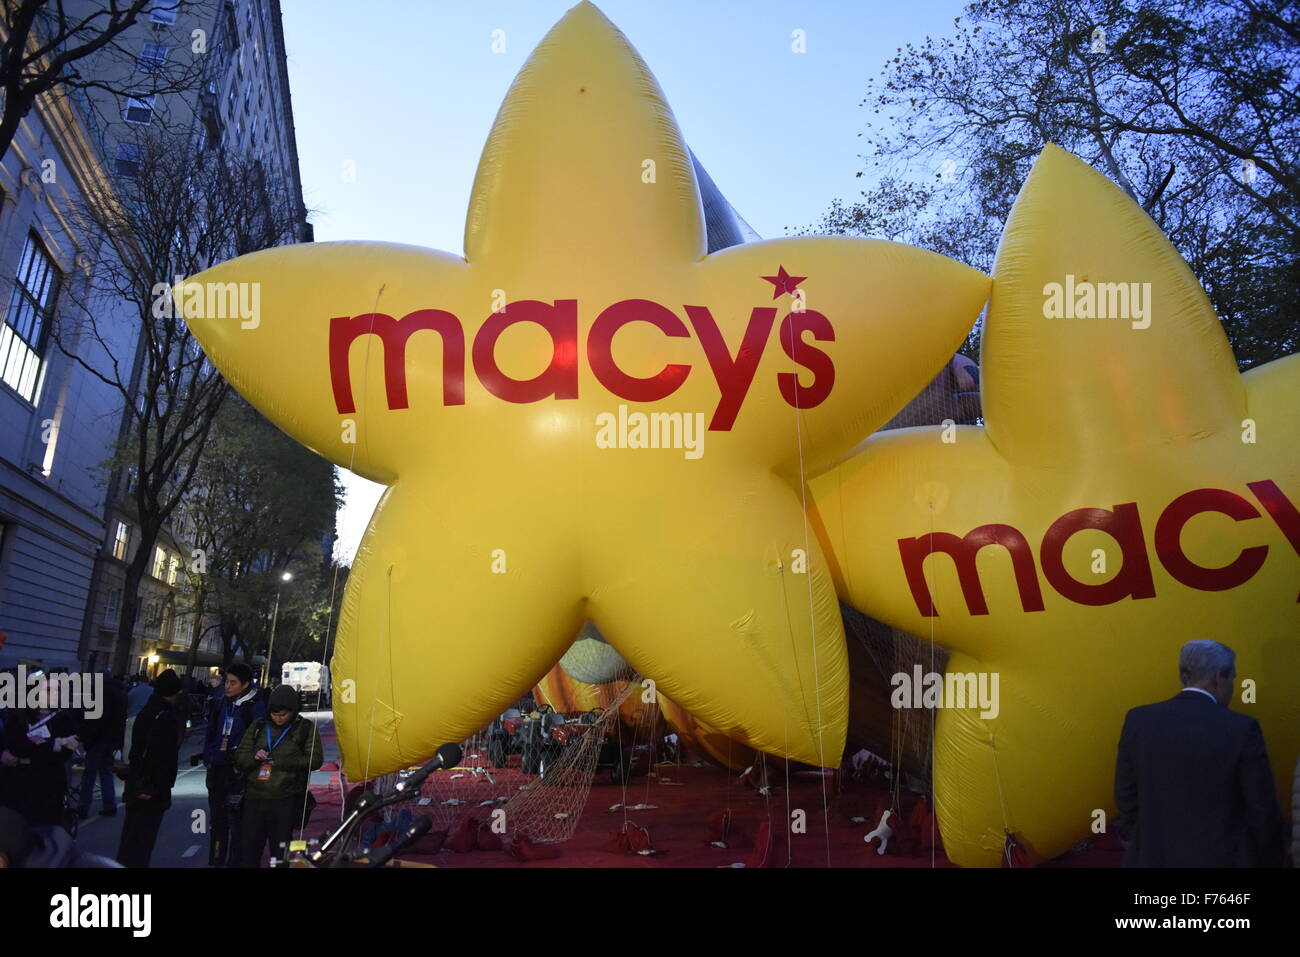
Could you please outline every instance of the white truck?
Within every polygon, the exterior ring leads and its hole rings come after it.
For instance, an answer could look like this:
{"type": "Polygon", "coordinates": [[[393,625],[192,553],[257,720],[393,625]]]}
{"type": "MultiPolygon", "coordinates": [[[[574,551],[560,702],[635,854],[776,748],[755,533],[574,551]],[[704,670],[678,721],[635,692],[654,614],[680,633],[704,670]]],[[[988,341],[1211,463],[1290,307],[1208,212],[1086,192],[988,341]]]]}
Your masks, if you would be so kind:
{"type": "Polygon", "coordinates": [[[288,662],[282,666],[282,683],[297,689],[300,705],[304,710],[320,710],[330,706],[330,676],[328,666],[316,661],[288,662]]]}

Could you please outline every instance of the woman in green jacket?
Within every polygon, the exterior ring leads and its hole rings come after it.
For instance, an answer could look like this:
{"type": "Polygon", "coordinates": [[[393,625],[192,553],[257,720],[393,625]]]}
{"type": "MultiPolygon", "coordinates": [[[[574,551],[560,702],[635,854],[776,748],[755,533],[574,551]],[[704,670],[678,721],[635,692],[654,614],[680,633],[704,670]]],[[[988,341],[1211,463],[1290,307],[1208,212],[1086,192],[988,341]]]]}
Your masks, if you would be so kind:
{"type": "Polygon", "coordinates": [[[284,859],[295,827],[305,808],[309,773],[323,764],[322,744],[314,723],[298,714],[298,695],[294,688],[281,684],[270,696],[267,717],[254,720],[243,736],[235,756],[235,764],[245,775],[246,786],[242,803],[242,867],[260,867],[262,853],[269,841],[272,856],[284,859]]]}

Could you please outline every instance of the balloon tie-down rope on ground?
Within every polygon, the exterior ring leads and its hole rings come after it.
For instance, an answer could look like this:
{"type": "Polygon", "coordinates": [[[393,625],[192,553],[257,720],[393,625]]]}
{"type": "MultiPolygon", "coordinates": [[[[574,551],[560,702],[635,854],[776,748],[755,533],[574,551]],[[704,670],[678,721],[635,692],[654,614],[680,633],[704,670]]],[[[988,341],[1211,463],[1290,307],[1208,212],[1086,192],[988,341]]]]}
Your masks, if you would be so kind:
{"type": "MultiPolygon", "coordinates": [[[[791,806],[790,763],[788,759],[783,761],[785,776],[786,818],[784,829],[786,834],[787,850],[786,863],[788,867],[793,861],[793,840],[794,836],[793,813],[791,806]]],[[[814,619],[809,625],[813,643],[814,689],[817,706],[817,744],[820,757],[818,765],[824,768],[825,764],[820,706],[820,680],[816,665],[816,624],[814,619]]],[[[823,806],[822,825],[825,838],[826,864],[830,866],[829,804],[825,774],[819,776],[823,806]]],[[[790,623],[789,608],[786,596],[785,562],[778,560],[778,584],[782,598],[789,640],[793,646],[797,638],[790,623]]],[[[810,618],[814,618],[812,611],[811,574],[807,574],[810,603],[810,618]]],[[[796,679],[801,689],[803,685],[803,676],[796,671],[796,679]]],[[[765,762],[767,756],[760,754],[758,760],[765,762]]],[[[805,538],[805,555],[810,554],[805,538]]],[[[800,695],[806,707],[807,695],[800,695]]],[[[788,713],[785,724],[788,730],[788,713]]],[[[787,754],[789,749],[787,740],[786,748],[787,754]]],[[[783,708],[788,707],[783,700],[783,708]]],[[[800,443],[802,457],[802,442],[800,443]]],[[[807,721],[806,713],[803,717],[807,721]]]]}
{"type": "MultiPolygon", "coordinates": [[[[369,334],[366,335],[365,360],[363,368],[363,390],[369,391],[372,364],[370,360],[375,338],[375,327],[379,314],[379,309],[386,283],[380,283],[376,291],[371,310],[369,334]]],[[[371,702],[367,724],[367,736],[366,755],[362,780],[369,780],[374,741],[375,723],[375,710],[379,703],[379,699],[375,698],[371,702]]],[[[348,471],[356,473],[356,458],[358,451],[358,443],[352,441],[347,465],[348,471]]],[[[331,596],[330,618],[335,610],[333,600],[340,568],[339,564],[335,563],[331,596]]],[[[391,628],[392,617],[391,596],[391,567],[388,579],[388,614],[385,619],[391,628]]],[[[384,643],[391,648],[391,640],[384,643]]],[[[346,702],[346,695],[341,697],[342,701],[346,702]]]]}
{"type": "MultiPolygon", "coordinates": [[[[547,762],[542,774],[532,775],[526,785],[497,785],[494,803],[461,808],[450,795],[454,789],[446,772],[431,776],[426,782],[422,796],[433,798],[435,820],[449,828],[457,818],[468,815],[489,824],[500,822],[495,832],[505,841],[523,838],[537,844],[554,844],[569,840],[575,831],[588,801],[602,747],[611,733],[621,734],[621,709],[630,696],[641,691],[641,677],[634,675],[597,719],[562,747],[557,749],[550,741],[546,748],[547,762]],[[502,793],[512,787],[513,794],[502,793]],[[437,807],[452,809],[438,812],[437,807]]],[[[636,738],[631,749],[620,749],[623,762],[634,761],[636,738]]],[[[638,712],[637,725],[643,724],[643,715],[654,706],[644,705],[638,712]]],[[[626,805],[628,784],[624,779],[621,790],[626,805]]]]}
{"type": "MultiPolygon", "coordinates": [[[[818,766],[824,769],[827,765],[824,743],[825,729],[823,724],[821,674],[818,663],[817,630],[812,575],[808,572],[805,576],[808,597],[810,647],[812,660],[816,714],[818,766]]],[[[801,407],[802,397],[799,389],[795,387],[793,409],[795,440],[798,451],[798,470],[803,539],[803,554],[810,560],[814,553],[811,547],[807,497],[808,481],[801,407]]],[[[831,865],[830,820],[826,778],[823,774],[820,778],[823,812],[822,819],[827,867],[831,865]]],[[[789,808],[787,802],[787,864],[793,861],[792,838],[789,808]]],[[[789,355],[795,355],[795,328],[791,325],[786,329],[787,337],[786,348],[789,355]]],[[[795,642],[794,630],[790,627],[788,602],[784,603],[790,641],[795,642]]],[[[785,595],[784,562],[779,562],[782,595],[785,595]]],[[[786,789],[789,796],[789,761],[786,760],[786,789]]],[[[842,755],[835,755],[835,766],[840,767],[842,755]]]]}

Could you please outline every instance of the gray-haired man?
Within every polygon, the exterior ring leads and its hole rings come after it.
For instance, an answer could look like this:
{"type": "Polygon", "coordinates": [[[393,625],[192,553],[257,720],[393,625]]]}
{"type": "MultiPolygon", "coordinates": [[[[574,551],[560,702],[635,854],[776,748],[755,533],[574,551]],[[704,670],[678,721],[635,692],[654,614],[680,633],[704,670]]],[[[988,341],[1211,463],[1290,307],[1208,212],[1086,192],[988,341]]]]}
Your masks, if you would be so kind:
{"type": "Polygon", "coordinates": [[[1134,708],[1127,713],[1119,744],[1115,784],[1115,798],[1129,842],[1123,865],[1143,867],[1236,867],[1281,866],[1283,853],[1282,821],[1261,729],[1255,719],[1229,710],[1236,675],[1234,651],[1217,641],[1188,641],[1181,650],[1179,668],[1183,691],[1168,701],[1134,708]]]}

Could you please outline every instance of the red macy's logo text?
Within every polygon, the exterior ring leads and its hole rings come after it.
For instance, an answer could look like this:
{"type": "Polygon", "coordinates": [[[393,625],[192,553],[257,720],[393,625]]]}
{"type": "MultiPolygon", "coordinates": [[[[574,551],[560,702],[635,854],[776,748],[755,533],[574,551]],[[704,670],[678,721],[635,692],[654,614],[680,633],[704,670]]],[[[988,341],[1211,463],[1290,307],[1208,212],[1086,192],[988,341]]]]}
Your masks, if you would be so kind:
{"type": "MultiPolygon", "coordinates": [[[[514,403],[578,398],[578,363],[579,345],[577,300],[536,301],[523,299],[488,317],[474,338],[471,355],[474,371],[483,387],[498,398],[514,403]],[[534,378],[519,381],[502,373],[495,356],[496,341],[509,326],[524,322],[542,326],[551,336],[553,349],[548,366],[534,378]]],[[[443,406],[463,405],[465,400],[465,336],[461,322],[453,313],[424,308],[397,319],[379,312],[330,319],[329,358],[334,399],[339,414],[356,412],[348,361],[351,344],[362,335],[376,334],[382,342],[388,409],[408,408],[405,356],[407,341],[419,330],[433,330],[441,336],[443,356],[443,406]]],[[[633,402],[655,402],[675,393],[692,371],[692,365],[670,364],[651,377],[633,377],[618,368],[610,347],[615,333],[628,323],[641,322],[653,325],[669,338],[689,338],[692,332],[672,310],[650,300],[628,299],[609,306],[595,319],[586,341],[587,360],[596,379],[614,395],[633,402]]],[[[707,307],[686,305],[684,309],[709,364],[721,395],[708,429],[730,431],[752,383],[778,312],[776,307],[754,307],[740,347],[733,356],[707,307]]],[[[807,409],[821,404],[831,392],[836,372],[828,354],[802,341],[806,332],[816,341],[835,341],[831,322],[818,311],[791,311],[780,324],[779,339],[784,353],[815,376],[811,386],[799,385],[797,372],[781,372],[776,377],[781,396],[792,406],[807,409]]]]}
{"type": "MultiPolygon", "coordinates": [[[[1146,599],[1156,594],[1137,503],[1123,503],[1113,509],[1085,508],[1069,511],[1047,528],[1038,553],[1044,577],[1058,593],[1077,604],[1103,606],[1125,598],[1146,599]],[[1083,529],[1098,529],[1119,543],[1123,566],[1112,579],[1098,585],[1076,581],[1066,570],[1061,556],[1067,539],[1083,529]]],[[[920,615],[938,617],[922,568],[926,556],[940,551],[952,558],[969,614],[989,614],[975,559],[981,547],[1000,544],[1010,555],[1023,611],[1044,611],[1043,599],[1030,545],[1021,531],[1007,524],[983,524],[962,537],[947,532],[897,540],[905,575],[920,615]]],[[[1246,582],[1261,568],[1269,550],[1265,544],[1244,548],[1231,563],[1216,569],[1196,564],[1183,552],[1180,539],[1184,525],[1194,516],[1206,512],[1220,513],[1238,522],[1261,517],[1260,512],[1244,497],[1223,489],[1203,488],[1188,492],[1173,500],[1157,518],[1153,547],[1162,565],[1173,578],[1189,587],[1206,591],[1228,590],[1246,582]]],[[[1300,512],[1272,480],[1248,482],[1247,486],[1300,555],[1300,512]]]]}

